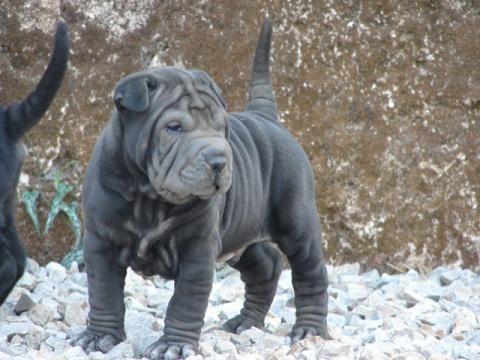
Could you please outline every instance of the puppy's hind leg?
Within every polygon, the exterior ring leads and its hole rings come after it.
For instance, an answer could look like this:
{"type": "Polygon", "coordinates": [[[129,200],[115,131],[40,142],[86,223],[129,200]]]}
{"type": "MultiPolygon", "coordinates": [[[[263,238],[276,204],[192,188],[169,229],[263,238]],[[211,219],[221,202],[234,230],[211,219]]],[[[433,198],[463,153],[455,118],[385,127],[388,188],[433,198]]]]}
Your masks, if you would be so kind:
{"type": "Polygon", "coordinates": [[[240,271],[242,280],[245,284],[245,299],[243,307],[240,314],[227,321],[223,326],[226,331],[238,333],[253,326],[260,328],[263,327],[265,317],[269,309],[276,291],[278,280],[282,271],[283,261],[282,256],[279,250],[271,244],[264,242],[254,244],[249,246],[242,255],[240,259],[233,267],[240,271]]]}
{"type": "Polygon", "coordinates": [[[294,342],[310,336],[321,336],[326,339],[330,338],[327,327],[328,292],[327,294],[328,281],[326,268],[323,260],[321,230],[319,219],[314,205],[305,207],[305,202],[298,202],[298,206],[283,207],[278,217],[276,230],[279,247],[287,257],[292,271],[292,281],[295,295],[296,321],[290,336],[294,342]]]}

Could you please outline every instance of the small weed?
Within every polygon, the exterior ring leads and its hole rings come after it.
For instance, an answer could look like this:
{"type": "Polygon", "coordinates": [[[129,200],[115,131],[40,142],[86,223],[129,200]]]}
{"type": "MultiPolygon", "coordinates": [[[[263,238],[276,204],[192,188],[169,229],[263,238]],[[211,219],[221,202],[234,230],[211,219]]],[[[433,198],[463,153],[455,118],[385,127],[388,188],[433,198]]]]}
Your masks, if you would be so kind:
{"type": "Polygon", "coordinates": [[[83,248],[81,230],[81,223],[79,215],[79,208],[77,200],[69,202],[65,200],[65,197],[74,190],[74,187],[62,180],[62,170],[55,172],[52,180],[55,190],[55,194],[51,202],[45,225],[42,233],[37,210],[37,205],[39,197],[46,197],[39,191],[24,191],[21,195],[21,200],[25,207],[28,214],[32,221],[36,231],[39,236],[46,236],[52,227],[55,220],[61,212],[67,216],[70,225],[75,235],[75,242],[72,249],[64,258],[60,263],[68,269],[73,261],[83,265],[83,248]]]}

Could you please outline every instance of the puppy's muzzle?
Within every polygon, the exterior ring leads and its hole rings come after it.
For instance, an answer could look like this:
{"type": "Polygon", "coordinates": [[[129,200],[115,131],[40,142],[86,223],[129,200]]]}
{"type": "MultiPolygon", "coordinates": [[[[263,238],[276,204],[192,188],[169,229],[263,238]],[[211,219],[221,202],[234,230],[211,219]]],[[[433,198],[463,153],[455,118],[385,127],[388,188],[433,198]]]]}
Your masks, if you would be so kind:
{"type": "Polygon", "coordinates": [[[220,182],[221,184],[220,178],[222,175],[222,173],[225,168],[227,164],[227,155],[225,151],[221,149],[217,148],[210,148],[205,155],[205,160],[213,174],[214,178],[213,182],[217,190],[220,188],[220,182]]]}
{"type": "Polygon", "coordinates": [[[215,157],[207,158],[206,160],[211,169],[214,173],[216,175],[220,174],[225,167],[226,165],[226,158],[223,156],[213,156],[215,157]]]}

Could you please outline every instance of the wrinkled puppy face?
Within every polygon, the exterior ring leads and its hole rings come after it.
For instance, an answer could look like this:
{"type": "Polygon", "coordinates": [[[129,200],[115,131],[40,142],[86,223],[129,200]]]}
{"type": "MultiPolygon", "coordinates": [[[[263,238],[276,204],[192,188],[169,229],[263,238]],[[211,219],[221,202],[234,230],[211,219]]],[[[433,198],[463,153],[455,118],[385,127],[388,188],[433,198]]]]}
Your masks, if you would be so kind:
{"type": "Polygon", "coordinates": [[[125,129],[127,150],[136,163],[147,175],[150,184],[161,197],[173,204],[182,204],[196,197],[206,200],[217,194],[225,193],[231,185],[232,169],[232,151],[226,139],[226,116],[225,107],[217,86],[205,73],[197,71],[189,71],[166,67],[133,74],[120,81],[116,88],[114,97],[118,112],[125,129]]]}

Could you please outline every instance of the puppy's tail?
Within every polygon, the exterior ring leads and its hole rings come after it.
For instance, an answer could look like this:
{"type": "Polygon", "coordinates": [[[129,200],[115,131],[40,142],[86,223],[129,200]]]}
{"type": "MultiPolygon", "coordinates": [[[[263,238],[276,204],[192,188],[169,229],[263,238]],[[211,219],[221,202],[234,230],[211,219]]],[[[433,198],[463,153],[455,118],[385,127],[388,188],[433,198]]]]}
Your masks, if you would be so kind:
{"type": "Polygon", "coordinates": [[[246,111],[259,111],[271,118],[277,120],[277,106],[275,97],[272,86],[269,68],[270,44],[271,44],[272,28],[270,20],[265,18],[257,45],[252,68],[252,75],[249,92],[249,99],[246,107],[246,111]]]}
{"type": "Polygon", "coordinates": [[[69,52],[69,40],[68,27],[64,22],[60,22],[57,27],[55,38],[55,43],[53,53],[47,68],[40,81],[33,92],[29,94],[25,100],[18,104],[13,104],[7,108],[7,124],[9,133],[13,138],[17,139],[21,137],[37,123],[47,110],[60,86],[67,67],[69,52]]]}

